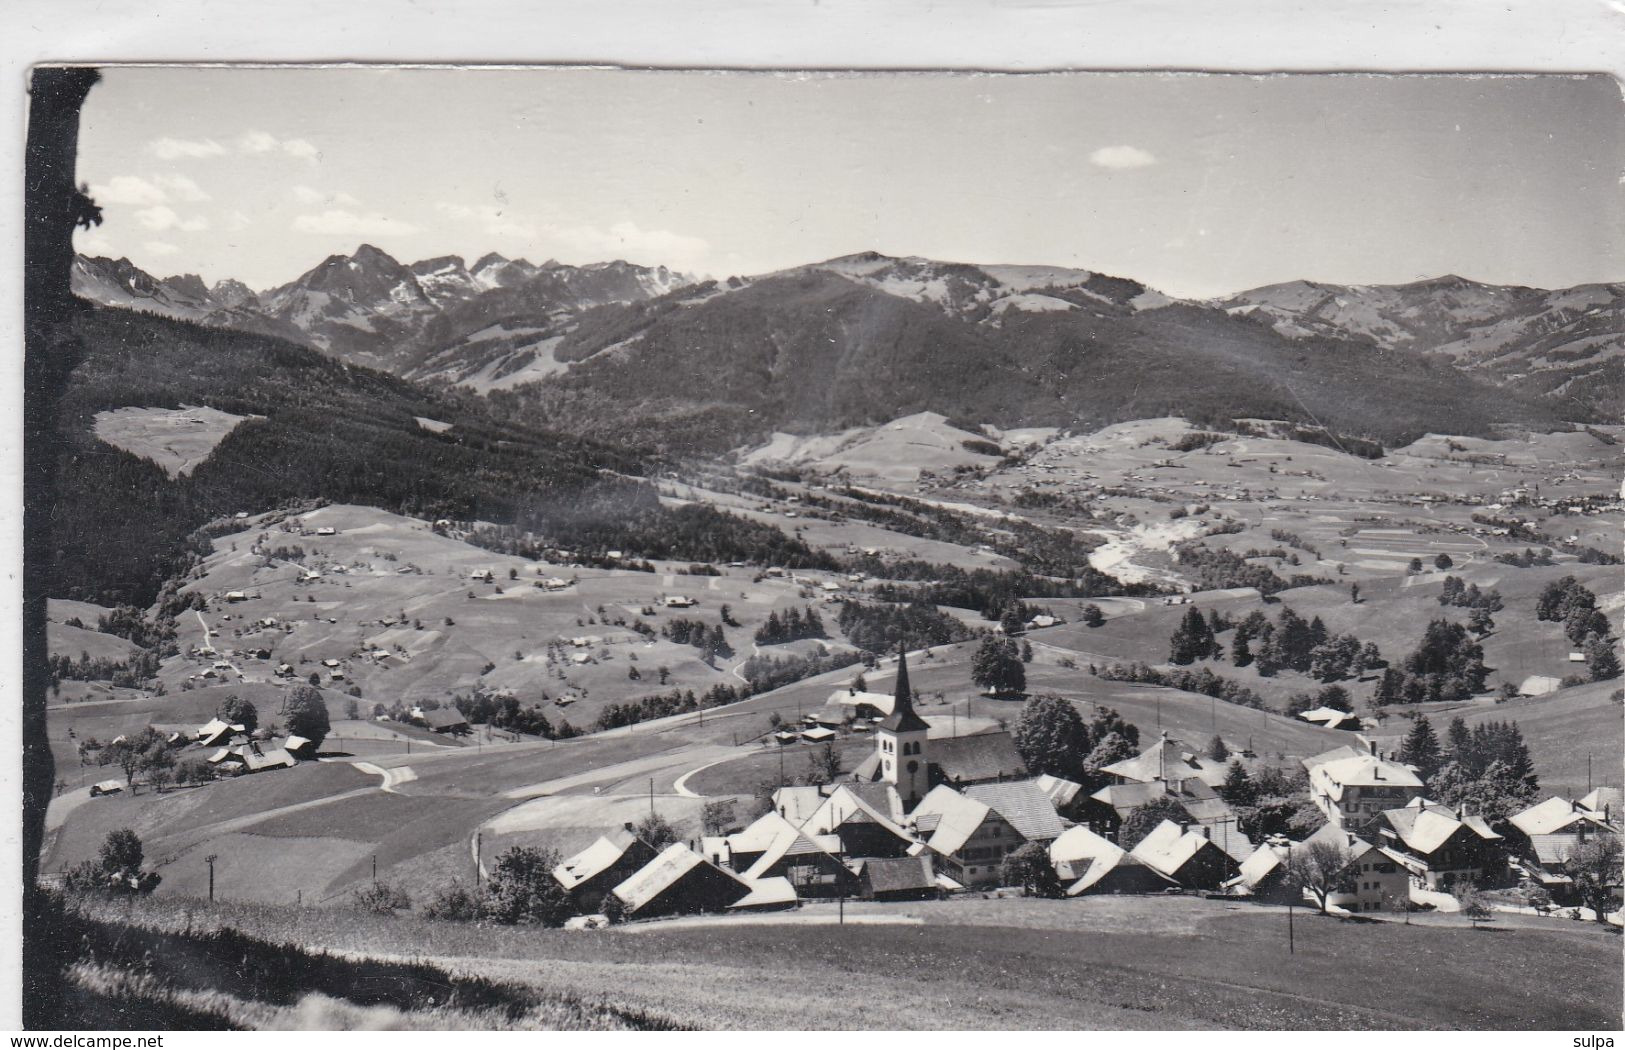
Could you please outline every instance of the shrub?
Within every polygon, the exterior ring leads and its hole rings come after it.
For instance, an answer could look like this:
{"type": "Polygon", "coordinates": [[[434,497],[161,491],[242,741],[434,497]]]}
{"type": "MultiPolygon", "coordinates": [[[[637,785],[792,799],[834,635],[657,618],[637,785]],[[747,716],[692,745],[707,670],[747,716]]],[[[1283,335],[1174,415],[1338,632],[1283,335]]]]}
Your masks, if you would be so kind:
{"type": "Polygon", "coordinates": [[[461,880],[453,879],[450,883],[438,889],[423,905],[422,912],[426,918],[454,921],[473,921],[479,919],[484,912],[484,893],[469,889],[461,880]]]}
{"type": "Polygon", "coordinates": [[[408,894],[402,889],[386,882],[375,882],[354,891],[353,897],[356,905],[359,909],[381,915],[392,915],[398,911],[411,908],[411,900],[408,894]]]}

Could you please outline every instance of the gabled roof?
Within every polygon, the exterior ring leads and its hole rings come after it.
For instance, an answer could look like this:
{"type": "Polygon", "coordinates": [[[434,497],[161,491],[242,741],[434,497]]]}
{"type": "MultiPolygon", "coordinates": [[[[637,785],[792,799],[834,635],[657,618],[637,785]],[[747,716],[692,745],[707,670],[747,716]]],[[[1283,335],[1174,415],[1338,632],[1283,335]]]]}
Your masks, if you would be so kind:
{"type": "Polygon", "coordinates": [[[780,818],[780,826],[761,854],[744,874],[746,880],[752,882],[766,877],[766,872],[786,857],[797,858],[808,858],[827,857],[836,864],[841,863],[835,855],[840,849],[838,836],[810,837],[780,818]]]}
{"type": "Polygon", "coordinates": [[[776,809],[763,814],[742,830],[725,838],[730,853],[760,853],[768,849],[781,837],[786,834],[794,835],[799,833],[798,826],[779,814],[776,809]]]}
{"type": "Polygon", "coordinates": [[[280,748],[256,752],[244,745],[238,752],[249,771],[254,772],[274,768],[290,768],[297,765],[297,759],[285,750],[280,748]]]}
{"type": "Polygon", "coordinates": [[[817,785],[794,785],[781,787],[772,794],[772,801],[775,811],[781,811],[781,815],[793,824],[799,827],[821,807],[826,798],[817,785]]]}
{"type": "Polygon", "coordinates": [[[1165,820],[1130,851],[1137,858],[1156,871],[1170,878],[1176,878],[1179,871],[1205,848],[1218,848],[1207,837],[1196,831],[1188,831],[1171,821],[1165,820]]]}
{"type": "Polygon", "coordinates": [[[1359,728],[1360,719],[1352,713],[1333,708],[1323,706],[1302,712],[1297,716],[1302,720],[1323,725],[1327,728],[1339,728],[1347,724],[1353,728],[1359,728]]]}
{"type": "Polygon", "coordinates": [[[419,717],[430,727],[435,729],[448,728],[467,724],[467,718],[455,708],[439,708],[439,709],[423,711],[419,717]]]}
{"type": "Polygon", "coordinates": [[[694,873],[704,871],[708,874],[725,876],[737,883],[741,898],[749,891],[746,885],[731,873],[712,864],[680,841],[669,846],[651,861],[613,889],[613,893],[633,913],[644,907],[675,884],[694,873]]]}
{"type": "Polygon", "coordinates": [[[1601,818],[1577,802],[1572,803],[1560,797],[1554,797],[1530,807],[1510,817],[1510,822],[1520,831],[1529,836],[1554,834],[1571,829],[1580,824],[1599,824],[1601,818]]]}
{"type": "Polygon", "coordinates": [[[638,840],[623,831],[612,835],[601,836],[584,850],[564,860],[553,869],[553,875],[566,890],[572,890],[609,869],[619,862],[638,840]]]}
{"type": "Polygon", "coordinates": [[[1365,752],[1354,757],[1337,759],[1317,765],[1310,770],[1311,777],[1319,784],[1324,785],[1327,795],[1334,800],[1340,800],[1345,789],[1351,787],[1406,787],[1423,788],[1423,783],[1411,769],[1365,752]]]}
{"type": "Polygon", "coordinates": [[[895,697],[891,694],[863,691],[855,692],[849,689],[840,689],[830,695],[825,704],[851,708],[862,706],[872,707],[888,716],[894,708],[895,697]]]}
{"type": "Polygon", "coordinates": [[[1007,821],[1028,841],[1046,841],[1055,839],[1064,831],[1065,827],[1048,795],[1040,788],[1035,780],[968,785],[963,792],[966,796],[989,806],[1007,821]]]}
{"type": "Polygon", "coordinates": [[[799,899],[795,888],[786,877],[778,876],[750,881],[747,894],[729,906],[729,910],[788,906],[799,899]]]}
{"type": "Polygon", "coordinates": [[[1241,862],[1239,873],[1232,883],[1250,890],[1256,889],[1261,883],[1283,867],[1287,861],[1289,850],[1288,846],[1264,844],[1258,847],[1241,862]]]}
{"type": "Polygon", "coordinates": [[[1354,758],[1370,753],[1365,749],[1349,745],[1341,745],[1334,749],[1303,759],[1301,764],[1308,770],[1332,761],[1349,758],[1354,758]]]}
{"type": "Polygon", "coordinates": [[[1048,774],[1037,777],[1036,784],[1049,798],[1057,808],[1062,808],[1072,803],[1083,790],[1083,785],[1078,783],[1048,774]]]}
{"type": "Polygon", "coordinates": [[[946,785],[937,785],[916,806],[912,817],[917,821],[922,816],[935,817],[936,823],[927,840],[931,849],[948,856],[959,851],[989,817],[993,810],[987,804],[974,800],[946,785]]]}
{"type": "Polygon", "coordinates": [[[1616,787],[1599,787],[1577,801],[1591,811],[1599,813],[1607,810],[1613,822],[1618,823],[1622,815],[1622,805],[1625,805],[1625,792],[1616,787]]]}
{"type": "Polygon", "coordinates": [[[929,854],[898,858],[875,858],[862,861],[859,870],[861,876],[867,879],[870,889],[877,893],[901,892],[936,889],[937,884],[929,854]]]}
{"type": "Polygon", "coordinates": [[[1026,769],[1010,732],[998,732],[931,740],[928,758],[944,778],[961,783],[969,783],[1026,775],[1026,769]]]}
{"type": "Polygon", "coordinates": [[[1478,817],[1459,818],[1450,808],[1434,804],[1427,804],[1384,811],[1382,816],[1406,848],[1419,855],[1431,854],[1440,848],[1462,828],[1468,828],[1481,839],[1494,840],[1501,838],[1478,817]]]}
{"type": "Polygon", "coordinates": [[[1196,777],[1214,788],[1224,783],[1228,763],[1215,762],[1198,751],[1164,735],[1137,756],[1104,767],[1103,772],[1132,782],[1147,783],[1158,780],[1174,780],[1196,777]]]}
{"type": "Polygon", "coordinates": [[[1094,859],[1098,857],[1110,857],[1127,852],[1081,824],[1068,829],[1050,844],[1048,853],[1051,863],[1057,865],[1094,859]]]}

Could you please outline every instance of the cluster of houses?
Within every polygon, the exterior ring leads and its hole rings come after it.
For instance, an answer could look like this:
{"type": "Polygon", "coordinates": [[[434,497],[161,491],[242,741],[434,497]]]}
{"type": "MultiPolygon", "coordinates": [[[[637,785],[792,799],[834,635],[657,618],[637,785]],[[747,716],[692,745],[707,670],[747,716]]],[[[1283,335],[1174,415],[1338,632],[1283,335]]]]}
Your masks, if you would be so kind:
{"type": "Polygon", "coordinates": [[[315,746],[311,740],[297,735],[288,735],[280,746],[269,746],[265,743],[251,739],[244,725],[229,723],[216,717],[193,732],[195,744],[211,751],[205,761],[222,774],[255,773],[276,769],[291,768],[297,765],[300,758],[314,758],[315,746]]]}
{"type": "Polygon", "coordinates": [[[1344,890],[1328,898],[1330,907],[1369,913],[1447,892],[1460,881],[1503,886],[1515,870],[1560,897],[1566,878],[1561,869],[1570,849],[1588,835],[1619,834],[1618,790],[1603,789],[1573,803],[1553,798],[1518,815],[1513,822],[1524,833],[1511,843],[1481,818],[1430,801],[1415,771],[1384,756],[1372,745],[1344,746],[1306,760],[1312,797],[1328,822],[1304,842],[1251,842],[1218,792],[1228,767],[1163,735],[1139,754],[1104,769],[1112,782],[1091,794],[1080,784],[1052,776],[1029,776],[1008,732],[936,739],[913,707],[906,664],[900,657],[896,695],[849,692],[831,703],[879,720],[874,727],[876,749],[852,774],[831,784],[784,786],[773,793],[769,811],[741,829],[655,850],[626,830],[605,836],[559,865],[554,874],[584,912],[597,911],[611,895],[629,919],[680,913],[780,908],[820,899],[918,900],[1001,886],[1006,857],[1030,843],[1043,847],[1065,894],[1199,892],[1292,901],[1304,892],[1288,876],[1292,851],[1324,841],[1345,860],[1344,890]],[[1183,816],[1163,821],[1128,849],[1118,844],[1121,825],[1136,809],[1162,799],[1174,800],[1183,816]]]}

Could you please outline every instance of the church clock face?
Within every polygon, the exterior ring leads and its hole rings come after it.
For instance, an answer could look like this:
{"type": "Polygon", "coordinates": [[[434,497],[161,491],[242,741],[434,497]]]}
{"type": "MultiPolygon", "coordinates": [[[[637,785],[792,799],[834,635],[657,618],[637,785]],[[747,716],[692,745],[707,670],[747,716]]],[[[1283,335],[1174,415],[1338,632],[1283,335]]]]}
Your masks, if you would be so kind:
{"type": "Polygon", "coordinates": [[[910,760],[907,764],[906,768],[911,775],[917,772],[918,766],[918,762],[914,760],[910,760]]]}

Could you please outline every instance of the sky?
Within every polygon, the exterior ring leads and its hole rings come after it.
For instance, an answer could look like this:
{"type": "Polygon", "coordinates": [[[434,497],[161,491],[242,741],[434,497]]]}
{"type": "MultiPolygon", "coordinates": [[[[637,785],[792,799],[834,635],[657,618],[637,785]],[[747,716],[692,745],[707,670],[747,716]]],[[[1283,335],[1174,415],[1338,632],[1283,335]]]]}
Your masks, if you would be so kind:
{"type": "Polygon", "coordinates": [[[619,258],[711,277],[761,273],[865,250],[962,262],[1067,265],[1136,279],[1175,296],[1210,297],[1295,278],[1338,283],[1399,283],[1452,273],[1487,282],[1549,287],[1625,279],[1625,106],[1611,77],[1118,74],[786,74],[560,69],[209,68],[109,67],[83,110],[78,176],[105,211],[105,225],[76,236],[80,252],[128,258],[151,273],[239,279],[259,290],[290,281],[325,258],[370,242],[405,262],[455,253],[471,262],[485,253],[580,264],[619,258]]]}

